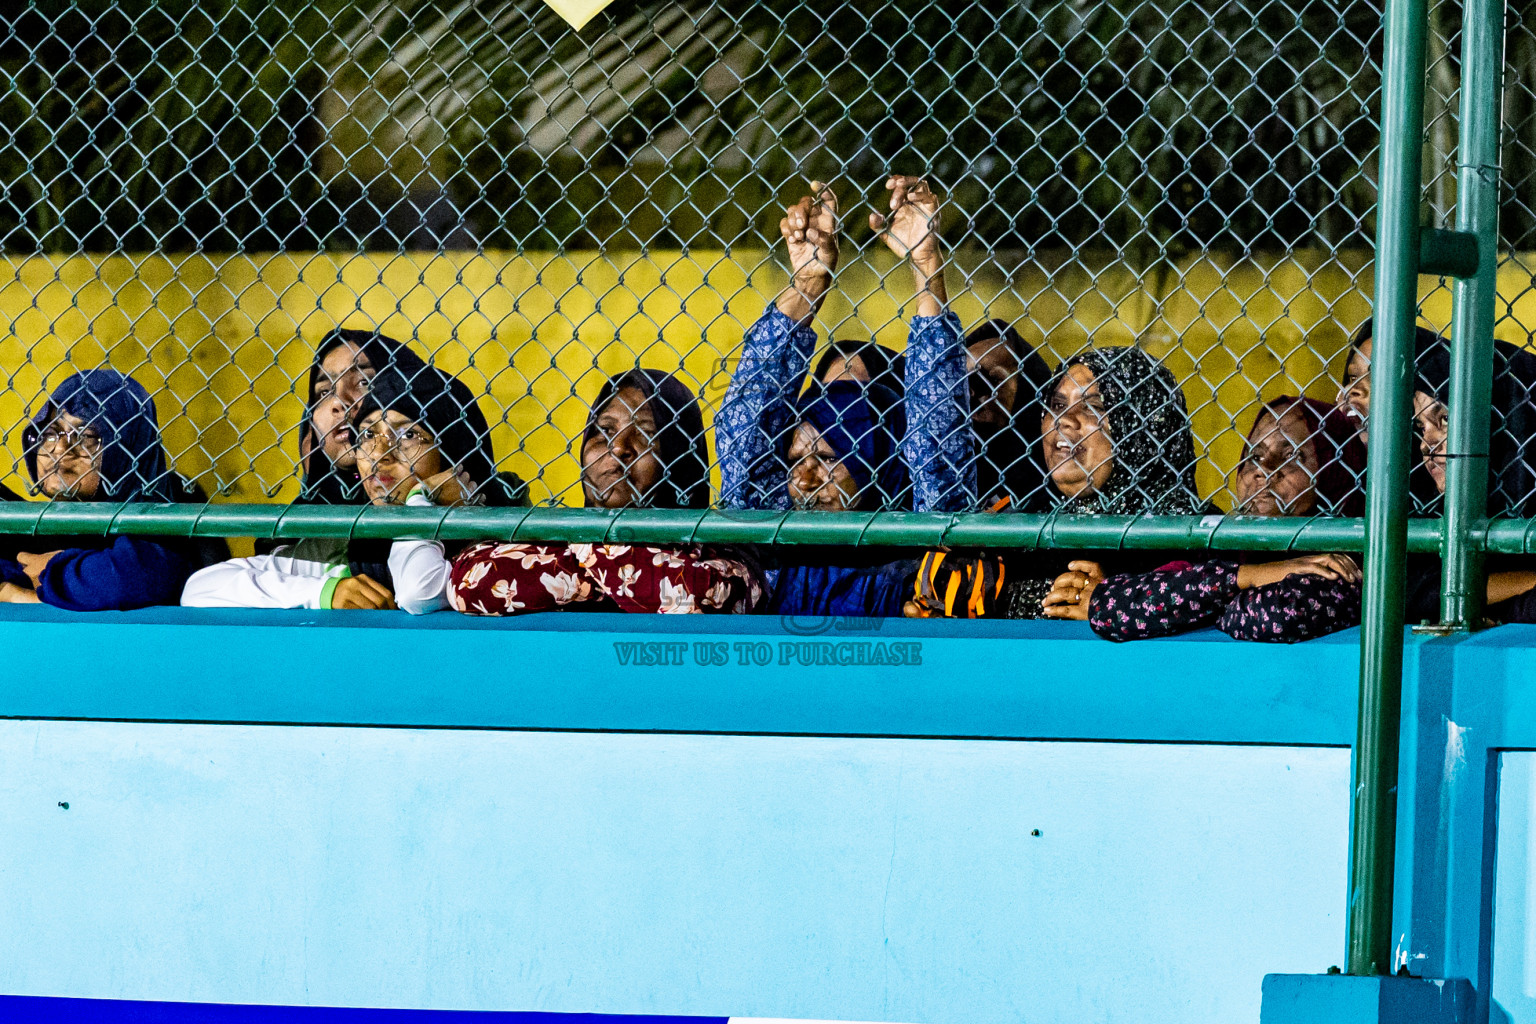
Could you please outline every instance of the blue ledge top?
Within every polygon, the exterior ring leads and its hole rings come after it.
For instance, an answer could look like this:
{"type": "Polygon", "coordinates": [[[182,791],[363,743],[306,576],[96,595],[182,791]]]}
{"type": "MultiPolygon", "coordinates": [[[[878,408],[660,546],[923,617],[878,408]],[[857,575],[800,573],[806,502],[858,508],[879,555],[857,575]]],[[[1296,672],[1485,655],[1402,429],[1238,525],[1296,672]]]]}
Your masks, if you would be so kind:
{"type": "Polygon", "coordinates": [[[1348,745],[1353,738],[1358,660],[1358,630],[1295,646],[1242,644],[1211,630],[1167,640],[1117,645],[1095,637],[1083,622],[799,619],[743,616],[646,616],[577,612],[488,619],[445,613],[414,618],[398,612],[226,611],[159,608],[127,613],[72,614],[45,607],[0,605],[0,649],[9,652],[8,669],[0,674],[0,717],[436,727],[1348,745]]]}

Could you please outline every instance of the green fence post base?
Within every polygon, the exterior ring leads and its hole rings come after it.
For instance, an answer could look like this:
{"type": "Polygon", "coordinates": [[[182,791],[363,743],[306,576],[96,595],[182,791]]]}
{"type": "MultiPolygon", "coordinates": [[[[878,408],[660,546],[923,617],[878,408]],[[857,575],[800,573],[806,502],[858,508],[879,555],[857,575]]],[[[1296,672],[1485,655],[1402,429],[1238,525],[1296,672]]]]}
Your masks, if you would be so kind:
{"type": "Polygon", "coordinates": [[[1470,1023],[1476,1002],[1472,984],[1464,979],[1429,979],[1400,976],[1388,976],[1270,974],[1263,979],[1260,1024],[1464,1024],[1470,1023]]]}

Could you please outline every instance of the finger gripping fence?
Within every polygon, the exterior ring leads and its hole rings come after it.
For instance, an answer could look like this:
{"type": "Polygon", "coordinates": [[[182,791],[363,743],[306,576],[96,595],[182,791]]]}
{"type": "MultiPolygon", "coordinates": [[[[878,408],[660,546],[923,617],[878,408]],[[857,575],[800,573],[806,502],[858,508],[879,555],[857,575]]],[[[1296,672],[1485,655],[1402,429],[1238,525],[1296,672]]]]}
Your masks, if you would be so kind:
{"type": "MultiPolygon", "coordinates": [[[[0,17],[0,294],[5,486],[32,501],[0,502],[0,532],[755,543],[1361,550],[1383,11],[1371,3],[1010,4],[614,3],[577,32],[541,2],[319,1],[293,8],[244,1],[73,2],[16,4],[0,17]],[[435,507],[400,506],[419,486],[435,507]]],[[[1536,242],[1536,34],[1513,12],[1508,41],[1488,524],[1472,540],[1490,551],[1526,551],[1536,475],[1530,250],[1536,242]]],[[[1439,517],[1450,369],[1450,280],[1421,276],[1414,389],[1422,394],[1410,485],[1417,517],[1439,517]]],[[[1458,24],[1444,4],[1431,8],[1424,148],[1425,223],[1447,228],[1456,203],[1458,24]]],[[[1439,526],[1415,520],[1409,549],[1438,551],[1439,526]]],[[[1477,252],[1448,234],[1445,269],[1475,265],[1477,252]]]]}

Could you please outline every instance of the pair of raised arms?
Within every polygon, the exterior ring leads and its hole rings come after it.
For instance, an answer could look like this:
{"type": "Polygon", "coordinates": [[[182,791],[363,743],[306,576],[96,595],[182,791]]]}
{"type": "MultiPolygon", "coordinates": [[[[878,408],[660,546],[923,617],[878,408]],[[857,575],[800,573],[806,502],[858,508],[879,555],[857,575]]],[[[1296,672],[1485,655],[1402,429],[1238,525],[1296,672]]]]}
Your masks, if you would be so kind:
{"type": "MultiPolygon", "coordinates": [[[[891,176],[884,185],[890,194],[889,212],[870,211],[869,224],[897,256],[911,261],[918,298],[918,316],[940,316],[947,301],[943,277],[943,259],[939,244],[941,199],[922,178],[913,176],[891,176]]],[[[829,286],[839,258],[839,204],[830,186],[812,181],[812,192],[787,209],[779,227],[788,249],[793,281],[778,303],[782,312],[799,321],[812,316],[829,286]]]]}

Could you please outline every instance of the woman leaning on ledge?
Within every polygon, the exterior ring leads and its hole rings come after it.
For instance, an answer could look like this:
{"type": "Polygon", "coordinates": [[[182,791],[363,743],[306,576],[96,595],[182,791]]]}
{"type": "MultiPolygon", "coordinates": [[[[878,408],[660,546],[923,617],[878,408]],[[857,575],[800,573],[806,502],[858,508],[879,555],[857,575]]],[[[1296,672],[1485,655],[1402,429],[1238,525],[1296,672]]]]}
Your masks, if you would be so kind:
{"type": "MultiPolygon", "coordinates": [[[[469,615],[494,616],[564,609],[606,610],[634,613],[747,613],[761,603],[762,583],[755,566],[736,549],[620,544],[536,544],[487,541],[469,546],[453,561],[450,606],[469,615]]],[[[657,369],[634,368],[605,381],[591,408],[580,446],[582,494],[587,508],[707,508],[709,503],[708,456],[700,407],[691,390],[673,375],[657,369]]]]}
{"type": "MultiPolygon", "coordinates": [[[[149,394],[137,381],[114,370],[103,368],[76,373],[60,384],[24,431],[25,461],[37,491],[53,502],[205,502],[205,496],[171,470],[162,445],[156,412],[149,394]]],[[[0,602],[43,603],[74,611],[121,610],[177,603],[185,579],[202,567],[230,554],[223,540],[122,535],[114,537],[38,537],[30,543],[51,548],[44,552],[17,551],[13,559],[0,559],[0,602]]]]}

